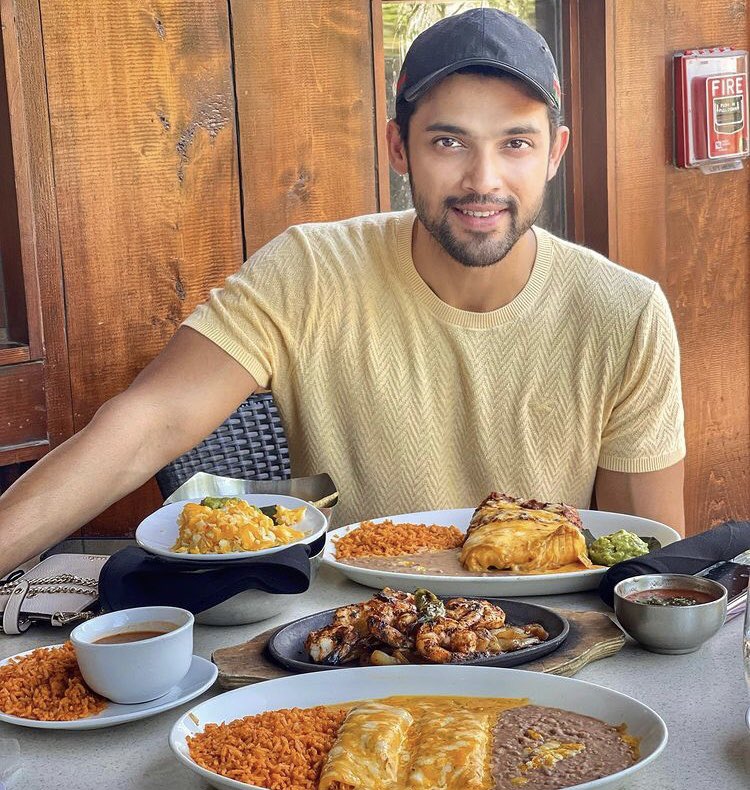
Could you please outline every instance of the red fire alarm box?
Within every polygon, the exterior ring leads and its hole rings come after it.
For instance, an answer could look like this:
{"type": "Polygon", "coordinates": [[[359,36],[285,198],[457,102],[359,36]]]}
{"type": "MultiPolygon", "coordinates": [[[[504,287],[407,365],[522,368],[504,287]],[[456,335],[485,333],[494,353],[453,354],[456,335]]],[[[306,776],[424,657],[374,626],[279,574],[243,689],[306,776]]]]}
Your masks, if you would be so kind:
{"type": "Polygon", "coordinates": [[[675,140],[675,164],[679,167],[699,167],[706,172],[742,168],[742,159],[750,154],[750,129],[748,123],[748,53],[727,47],[709,49],[688,50],[674,54],[675,140]]]}

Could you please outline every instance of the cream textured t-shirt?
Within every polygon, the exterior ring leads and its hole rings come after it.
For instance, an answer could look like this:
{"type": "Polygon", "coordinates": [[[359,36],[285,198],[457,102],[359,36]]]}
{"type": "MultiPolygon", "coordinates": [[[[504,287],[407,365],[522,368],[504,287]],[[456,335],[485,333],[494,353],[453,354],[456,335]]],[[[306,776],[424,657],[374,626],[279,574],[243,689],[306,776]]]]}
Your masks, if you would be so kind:
{"type": "Polygon", "coordinates": [[[492,312],[478,313],[457,309],[443,302],[420,277],[410,256],[414,211],[357,217],[343,222],[294,226],[266,245],[185,321],[241,363],[263,388],[271,388],[286,430],[294,476],[328,472],[342,495],[335,514],[337,524],[378,516],[444,508],[476,506],[491,490],[588,508],[597,466],[626,473],[656,470],[675,464],[685,454],[677,337],[668,305],[658,284],[536,227],[537,253],[530,279],[512,302],[492,312]]]}

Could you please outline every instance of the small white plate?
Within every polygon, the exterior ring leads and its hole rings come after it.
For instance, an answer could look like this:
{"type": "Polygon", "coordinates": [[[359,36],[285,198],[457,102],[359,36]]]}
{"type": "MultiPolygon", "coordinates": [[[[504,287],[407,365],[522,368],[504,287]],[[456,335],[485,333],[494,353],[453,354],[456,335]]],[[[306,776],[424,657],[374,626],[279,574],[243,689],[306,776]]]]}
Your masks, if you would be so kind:
{"type": "Polygon", "coordinates": [[[189,502],[199,503],[202,498],[193,498],[165,505],[142,521],[135,533],[136,542],[148,552],[167,557],[198,561],[221,561],[253,558],[278,552],[298,543],[309,544],[326,532],[327,520],[323,513],[308,502],[294,497],[279,495],[238,495],[234,497],[245,501],[260,508],[279,504],[290,509],[306,507],[303,519],[293,527],[305,533],[303,538],[278,546],[252,551],[193,554],[175,552],[170,549],[178,539],[179,531],[177,520],[185,504],[189,502]]]}
{"type": "MultiPolygon", "coordinates": [[[[71,721],[41,721],[14,716],[0,712],[0,721],[26,727],[48,729],[83,730],[105,728],[152,716],[180,705],[193,699],[208,689],[215,682],[218,672],[217,666],[205,659],[194,655],[188,672],[182,680],[166,694],[152,701],[136,704],[119,704],[110,702],[104,710],[93,716],[71,721]]],[[[13,658],[20,658],[34,651],[30,650],[0,661],[0,666],[7,664],[13,658]]],[[[52,645],[48,647],[60,647],[63,645],[52,645]]]]}
{"type": "Polygon", "coordinates": [[[630,767],[606,777],[574,786],[579,790],[598,790],[618,788],[658,756],[667,744],[667,727],[657,713],[632,697],[588,682],[537,672],[500,668],[419,665],[412,666],[351,668],[344,672],[318,672],[313,680],[306,674],[282,678],[239,688],[219,695],[194,707],[175,723],[169,737],[170,745],[178,760],[214,787],[241,790],[265,790],[252,785],[219,775],[196,764],[190,756],[186,738],[204,730],[208,723],[222,723],[266,711],[297,707],[302,708],[398,695],[444,695],[448,689],[463,696],[528,698],[532,704],[555,707],[600,719],[614,725],[627,724],[628,734],[640,739],[640,759],[630,767]]]}
{"type": "MultiPolygon", "coordinates": [[[[580,571],[523,575],[454,576],[438,574],[419,574],[360,567],[336,561],[336,539],[359,527],[359,522],[330,531],[322,562],[336,568],[348,578],[365,586],[382,589],[387,586],[411,592],[423,586],[438,595],[482,596],[501,597],[546,595],[578,592],[596,588],[607,569],[589,569],[580,571]]],[[[596,538],[623,529],[645,537],[656,537],[663,547],[680,539],[679,533],[662,523],[630,515],[588,510],[578,510],[583,524],[596,538]]],[[[453,525],[463,532],[467,530],[475,508],[420,512],[373,519],[375,523],[390,520],[396,523],[411,523],[447,526],[453,525]]]]}
{"type": "Polygon", "coordinates": [[[746,713],[746,723],[749,730],[750,728],[750,707],[749,707],[746,713]]]}

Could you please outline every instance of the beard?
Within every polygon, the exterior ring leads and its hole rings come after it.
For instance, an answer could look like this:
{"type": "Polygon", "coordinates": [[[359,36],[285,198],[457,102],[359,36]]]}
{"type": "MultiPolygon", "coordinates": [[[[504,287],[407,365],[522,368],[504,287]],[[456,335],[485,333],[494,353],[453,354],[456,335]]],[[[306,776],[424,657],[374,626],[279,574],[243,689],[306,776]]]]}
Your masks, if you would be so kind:
{"type": "Polygon", "coordinates": [[[409,179],[414,207],[419,220],[434,239],[452,258],[465,267],[487,267],[499,262],[506,256],[519,240],[533,225],[541,212],[547,187],[546,181],[539,199],[532,209],[521,216],[518,202],[514,197],[500,198],[493,196],[470,195],[462,198],[449,197],[444,200],[442,213],[431,214],[425,197],[416,189],[410,171],[409,179]],[[486,206],[489,211],[494,207],[507,210],[509,225],[507,232],[499,238],[496,233],[473,232],[469,231],[470,240],[459,239],[452,231],[449,220],[449,214],[454,207],[459,208],[463,205],[479,205],[486,206]]]}

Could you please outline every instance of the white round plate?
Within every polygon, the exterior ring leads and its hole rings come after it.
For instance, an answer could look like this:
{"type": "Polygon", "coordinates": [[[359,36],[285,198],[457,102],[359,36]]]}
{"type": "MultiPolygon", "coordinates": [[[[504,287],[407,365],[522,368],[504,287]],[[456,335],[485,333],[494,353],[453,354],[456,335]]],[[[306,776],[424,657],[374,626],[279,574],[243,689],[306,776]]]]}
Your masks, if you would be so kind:
{"type": "MultiPolygon", "coordinates": [[[[120,704],[109,702],[106,708],[98,714],[81,719],[69,721],[41,721],[14,716],[0,712],[0,721],[26,727],[47,729],[80,730],[98,729],[117,725],[149,717],[171,709],[195,698],[212,686],[216,679],[218,672],[217,666],[204,658],[194,655],[188,672],[182,680],[166,694],[152,701],[136,704],[120,704]]],[[[13,658],[20,658],[34,651],[30,650],[0,661],[0,666],[7,664],[13,658]]],[[[63,645],[52,645],[48,647],[60,647],[63,645]]]]}
{"type": "MultiPolygon", "coordinates": [[[[607,569],[594,569],[570,572],[527,575],[452,576],[439,574],[419,574],[358,567],[336,560],[336,539],[359,526],[359,522],[330,531],[322,562],[336,568],[353,581],[366,586],[381,589],[387,586],[411,592],[424,587],[439,595],[485,596],[498,597],[547,595],[577,592],[596,588],[607,569]]],[[[680,535],[673,529],[659,522],[630,515],[588,510],[578,510],[583,524],[596,538],[623,529],[644,537],[651,536],[657,538],[663,547],[680,539],[680,535]]],[[[390,520],[396,523],[411,523],[447,526],[453,525],[465,533],[475,508],[420,512],[373,519],[375,523],[390,520]]]]}
{"type": "Polygon", "coordinates": [[[266,711],[296,707],[307,707],[399,695],[444,695],[447,688],[461,696],[529,698],[532,704],[556,707],[601,719],[613,725],[626,724],[629,734],[640,739],[640,761],[616,774],[576,786],[577,790],[599,790],[618,787],[656,758],[667,743],[667,726],[654,711],[631,697],[587,682],[542,673],[502,668],[439,666],[413,666],[352,668],[344,672],[317,673],[312,683],[309,676],[304,674],[264,682],[232,690],[200,704],[181,717],[172,728],[169,738],[170,745],[178,760],[216,788],[264,789],[219,775],[196,764],[190,756],[185,738],[202,731],[207,723],[222,723],[266,711]]]}
{"type": "Polygon", "coordinates": [[[171,503],[162,507],[143,520],[136,530],[135,537],[138,544],[148,552],[167,557],[198,561],[221,561],[253,558],[278,552],[298,543],[309,544],[326,532],[327,520],[323,513],[308,502],[294,497],[279,495],[258,495],[239,495],[235,497],[258,507],[266,507],[278,504],[290,509],[306,506],[304,517],[294,528],[304,532],[305,536],[298,540],[278,546],[252,551],[193,554],[175,552],[170,549],[177,540],[179,533],[177,519],[185,504],[189,502],[199,503],[202,498],[193,498],[171,503]]]}

